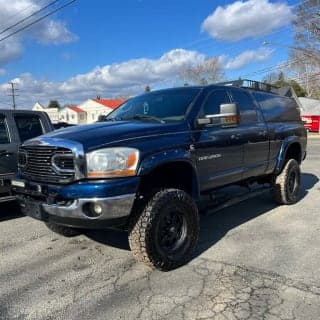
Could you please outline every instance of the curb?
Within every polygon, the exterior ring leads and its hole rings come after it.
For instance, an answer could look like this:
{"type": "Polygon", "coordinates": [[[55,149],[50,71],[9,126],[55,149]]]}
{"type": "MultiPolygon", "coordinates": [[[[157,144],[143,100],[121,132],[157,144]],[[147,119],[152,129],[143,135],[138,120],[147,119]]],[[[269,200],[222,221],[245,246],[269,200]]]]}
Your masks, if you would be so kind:
{"type": "Polygon", "coordinates": [[[313,135],[308,135],[307,138],[310,139],[320,139],[320,134],[313,134],[315,135],[311,134],[313,135]]]}

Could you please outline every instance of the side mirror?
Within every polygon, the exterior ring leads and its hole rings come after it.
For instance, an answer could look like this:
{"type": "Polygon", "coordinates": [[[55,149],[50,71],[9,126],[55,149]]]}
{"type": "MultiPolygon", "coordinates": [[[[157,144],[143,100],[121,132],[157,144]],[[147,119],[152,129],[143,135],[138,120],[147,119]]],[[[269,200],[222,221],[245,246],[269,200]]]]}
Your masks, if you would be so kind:
{"type": "Polygon", "coordinates": [[[231,103],[227,104],[221,104],[220,107],[220,115],[219,115],[221,119],[221,126],[225,127],[229,127],[236,126],[239,124],[240,115],[238,105],[235,103],[231,103]]]}
{"type": "Polygon", "coordinates": [[[206,115],[205,118],[201,118],[197,119],[197,125],[200,126],[204,126],[208,125],[212,126],[231,127],[237,126],[239,123],[239,109],[237,104],[233,103],[229,103],[227,104],[221,104],[220,107],[220,113],[218,114],[210,115],[206,115]]]}

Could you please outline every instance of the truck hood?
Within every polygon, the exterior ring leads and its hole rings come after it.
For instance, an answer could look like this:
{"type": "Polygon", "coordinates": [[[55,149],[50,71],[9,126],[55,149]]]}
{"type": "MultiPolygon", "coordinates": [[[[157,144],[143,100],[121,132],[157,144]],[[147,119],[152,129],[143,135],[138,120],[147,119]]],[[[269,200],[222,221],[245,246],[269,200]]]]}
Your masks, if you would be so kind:
{"type": "Polygon", "coordinates": [[[136,121],[117,121],[113,122],[104,122],[87,125],[83,125],[65,128],[46,134],[40,137],[57,138],[75,141],[81,143],[86,151],[88,151],[106,146],[117,144],[124,144],[133,140],[152,137],[160,135],[164,135],[187,131],[188,127],[187,123],[166,123],[164,124],[160,123],[136,121]]]}

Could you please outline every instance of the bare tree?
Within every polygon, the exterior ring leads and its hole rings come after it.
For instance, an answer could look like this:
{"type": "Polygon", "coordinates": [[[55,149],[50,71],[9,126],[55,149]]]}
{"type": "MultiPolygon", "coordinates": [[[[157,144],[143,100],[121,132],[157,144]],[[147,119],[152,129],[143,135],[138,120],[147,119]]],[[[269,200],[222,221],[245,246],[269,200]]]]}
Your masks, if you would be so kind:
{"type": "Polygon", "coordinates": [[[295,92],[298,97],[302,97],[306,96],[306,92],[298,82],[292,79],[282,71],[278,72],[280,73],[271,73],[267,75],[264,79],[264,83],[274,85],[278,87],[287,87],[289,86],[293,88],[295,92]]]}
{"type": "Polygon", "coordinates": [[[205,85],[219,81],[223,78],[223,73],[221,64],[218,58],[214,57],[211,57],[195,64],[184,67],[180,70],[180,77],[185,83],[190,84],[205,85]]]}
{"type": "Polygon", "coordinates": [[[263,82],[267,83],[272,84],[279,80],[279,73],[275,72],[272,72],[268,74],[263,78],[263,82]]]}
{"type": "Polygon", "coordinates": [[[295,19],[294,19],[293,23],[295,35],[295,42],[291,52],[292,67],[297,73],[297,80],[305,89],[308,97],[320,97],[320,0],[308,0],[302,2],[297,6],[295,19]]]}

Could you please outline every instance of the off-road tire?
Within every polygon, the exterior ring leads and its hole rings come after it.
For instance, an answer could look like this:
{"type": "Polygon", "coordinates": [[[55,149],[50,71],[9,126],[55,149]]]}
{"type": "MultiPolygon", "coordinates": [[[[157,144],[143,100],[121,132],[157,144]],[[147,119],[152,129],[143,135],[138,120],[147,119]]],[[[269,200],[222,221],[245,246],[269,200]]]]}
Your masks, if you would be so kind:
{"type": "Polygon", "coordinates": [[[300,167],[298,163],[295,159],[289,159],[286,163],[282,171],[279,175],[274,178],[273,187],[272,189],[273,197],[276,203],[282,205],[290,205],[296,203],[298,200],[300,187],[301,177],[300,167]]]}
{"type": "Polygon", "coordinates": [[[63,226],[51,223],[45,223],[48,228],[53,232],[66,237],[73,237],[78,235],[81,234],[81,230],[75,228],[63,226]]]}
{"type": "MultiPolygon", "coordinates": [[[[198,209],[192,198],[186,192],[176,189],[165,189],[156,192],[150,198],[148,202],[134,212],[129,226],[129,243],[133,254],[136,259],[152,268],[164,271],[168,271],[176,268],[186,263],[189,259],[197,243],[199,232],[199,220],[198,209]],[[168,217],[174,221],[176,214],[178,219],[182,219],[182,226],[176,233],[178,238],[176,246],[176,251],[166,252],[163,248],[164,237],[162,237],[163,233],[163,225],[167,228],[168,217]]],[[[169,228],[169,232],[172,232],[172,228],[169,228]]],[[[164,236],[168,239],[167,235],[164,236]]]]}

